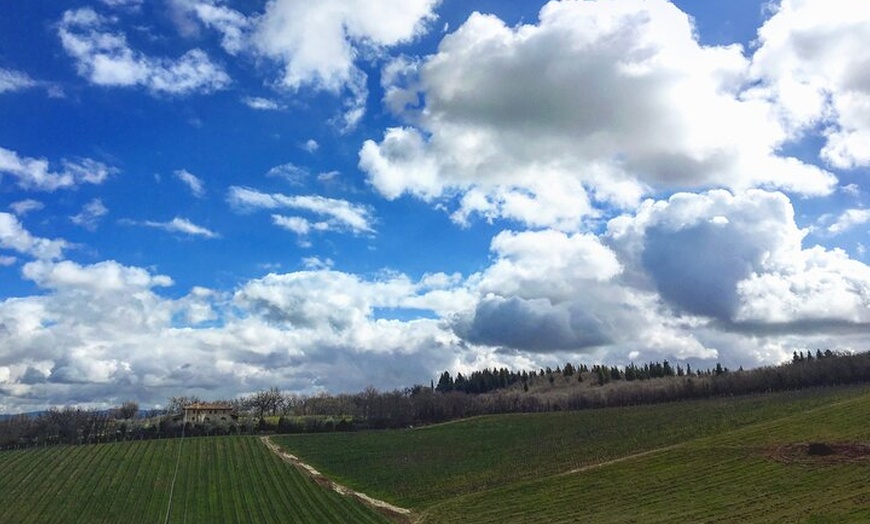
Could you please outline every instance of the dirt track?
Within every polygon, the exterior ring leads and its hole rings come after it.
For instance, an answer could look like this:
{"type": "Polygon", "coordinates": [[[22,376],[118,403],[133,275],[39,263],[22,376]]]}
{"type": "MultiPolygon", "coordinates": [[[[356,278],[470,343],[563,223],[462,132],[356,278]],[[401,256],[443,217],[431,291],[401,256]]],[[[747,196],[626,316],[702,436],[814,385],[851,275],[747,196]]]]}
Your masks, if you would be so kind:
{"type": "Polygon", "coordinates": [[[406,523],[411,521],[411,511],[374,498],[341,485],[329,479],[314,468],[303,462],[297,457],[283,450],[267,436],[262,436],[261,440],[268,448],[283,460],[293,465],[320,485],[328,488],[342,495],[352,497],[386,515],[396,522],[406,523]]]}

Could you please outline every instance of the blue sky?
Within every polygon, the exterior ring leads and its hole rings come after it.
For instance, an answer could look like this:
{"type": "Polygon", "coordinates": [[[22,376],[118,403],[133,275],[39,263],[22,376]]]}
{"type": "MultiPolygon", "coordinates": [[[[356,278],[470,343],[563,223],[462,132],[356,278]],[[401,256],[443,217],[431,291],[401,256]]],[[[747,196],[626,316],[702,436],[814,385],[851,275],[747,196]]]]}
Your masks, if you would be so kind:
{"type": "Polygon", "coordinates": [[[224,399],[274,385],[301,393],[357,391],[371,384],[384,390],[428,381],[443,370],[464,371],[494,366],[528,369],[574,362],[618,364],[656,360],[751,367],[778,363],[804,349],[866,350],[870,319],[867,184],[870,144],[870,12],[845,1],[529,1],[345,0],[324,1],[102,0],[63,2],[5,2],[0,15],[0,412],[26,411],[61,404],[105,407],[131,398],[150,407],[182,393],[224,399]]]}

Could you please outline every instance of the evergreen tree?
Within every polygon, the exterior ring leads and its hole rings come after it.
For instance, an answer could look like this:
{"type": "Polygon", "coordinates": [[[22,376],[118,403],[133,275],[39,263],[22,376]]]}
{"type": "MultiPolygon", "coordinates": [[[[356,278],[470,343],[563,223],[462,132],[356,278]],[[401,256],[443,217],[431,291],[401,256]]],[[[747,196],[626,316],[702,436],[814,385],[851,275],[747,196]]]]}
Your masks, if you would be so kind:
{"type": "Polygon", "coordinates": [[[445,370],[441,375],[437,387],[435,388],[437,392],[445,393],[453,390],[454,386],[454,382],[449,372],[445,370]]]}

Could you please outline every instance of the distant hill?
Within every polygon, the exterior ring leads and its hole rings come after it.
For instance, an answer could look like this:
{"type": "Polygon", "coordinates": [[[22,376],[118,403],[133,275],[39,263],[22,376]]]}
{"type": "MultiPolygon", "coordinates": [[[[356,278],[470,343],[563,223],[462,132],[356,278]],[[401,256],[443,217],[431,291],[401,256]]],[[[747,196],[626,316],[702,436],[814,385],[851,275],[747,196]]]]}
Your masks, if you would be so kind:
{"type": "Polygon", "coordinates": [[[32,417],[38,417],[44,414],[46,411],[35,411],[31,412],[15,414],[0,414],[0,421],[6,420],[12,418],[21,416],[32,417]]]}

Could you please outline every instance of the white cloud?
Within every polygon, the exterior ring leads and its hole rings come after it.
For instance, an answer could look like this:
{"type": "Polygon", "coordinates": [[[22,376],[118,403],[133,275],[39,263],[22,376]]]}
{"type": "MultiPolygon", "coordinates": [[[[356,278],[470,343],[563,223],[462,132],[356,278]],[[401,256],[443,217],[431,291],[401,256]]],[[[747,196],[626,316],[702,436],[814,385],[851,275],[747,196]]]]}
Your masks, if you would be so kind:
{"type": "Polygon", "coordinates": [[[27,199],[19,201],[10,204],[9,208],[12,209],[15,214],[19,216],[23,216],[32,211],[42,210],[45,207],[43,203],[32,199],[27,199]]]}
{"type": "Polygon", "coordinates": [[[471,302],[469,293],[461,287],[462,281],[442,274],[425,276],[418,283],[401,274],[387,274],[372,280],[365,280],[357,276],[325,268],[284,274],[270,274],[263,278],[250,281],[235,294],[234,302],[248,311],[255,311],[271,322],[303,328],[323,327],[338,332],[355,329],[371,320],[379,308],[409,308],[434,311],[445,316],[469,306],[471,302]]]}
{"type": "Polygon", "coordinates": [[[155,94],[164,93],[175,94],[206,93],[225,88],[230,82],[230,78],[222,68],[210,60],[206,53],[199,49],[190,50],[176,60],[150,57],[130,48],[123,33],[114,33],[109,30],[114,20],[100,15],[90,8],[65,11],[59,30],[59,35],[65,50],[75,59],[78,73],[96,85],[129,87],[142,86],[155,94]]]}
{"type": "Polygon", "coordinates": [[[140,8],[144,1],[145,0],[100,0],[103,4],[109,7],[116,8],[127,8],[136,9],[140,8]]]}
{"type": "Polygon", "coordinates": [[[454,331],[468,342],[538,355],[535,360],[555,351],[587,360],[591,357],[624,358],[638,348],[637,340],[643,340],[644,357],[713,358],[718,352],[700,342],[686,327],[687,320],[675,318],[667,308],[663,308],[654,292],[633,288],[623,274],[623,268],[614,251],[592,235],[568,234],[551,230],[518,232],[502,232],[493,239],[491,247],[496,259],[485,271],[468,278],[466,285],[474,297],[469,307],[454,316],[451,324],[454,331]]]}
{"type": "Polygon", "coordinates": [[[302,236],[307,235],[312,228],[312,224],[304,218],[295,216],[285,216],[276,214],[272,214],[273,224],[302,236]]]}
{"type": "Polygon", "coordinates": [[[230,300],[208,289],[196,288],[176,301],[163,298],[156,291],[172,283],[170,278],[108,260],[88,267],[69,262],[27,264],[23,273],[46,291],[43,295],[0,301],[0,343],[0,366],[11,368],[7,377],[0,377],[6,392],[13,388],[17,395],[4,395],[3,409],[34,402],[45,407],[74,395],[83,402],[108,403],[134,397],[147,404],[162,403],[171,395],[193,392],[211,398],[229,397],[275,384],[301,392],[356,391],[373,382],[384,388],[403,387],[459,361],[462,349],[457,338],[436,320],[396,321],[377,318],[377,309],[423,300],[433,291],[448,291],[458,280],[444,276],[431,276],[416,283],[399,274],[368,280],[337,271],[319,270],[268,276],[245,283],[230,300]]]}
{"type": "Polygon", "coordinates": [[[870,11],[848,0],[782,0],[775,6],[775,13],[758,31],[759,46],[752,59],[753,76],[763,82],[754,95],[773,100],[794,135],[821,126],[826,140],[820,156],[837,168],[851,168],[870,165],[870,73],[870,11]]]}
{"type": "Polygon", "coordinates": [[[153,275],[144,269],[124,266],[114,261],[106,261],[87,266],[82,266],[70,261],[51,262],[43,261],[35,261],[25,265],[22,272],[25,277],[35,282],[41,287],[48,289],[78,290],[96,294],[105,294],[117,292],[126,289],[131,291],[170,286],[174,283],[170,277],[161,275],[153,275]]]}
{"type": "MultiPolygon", "coordinates": [[[[327,91],[343,96],[343,114],[332,122],[342,133],[355,128],[364,114],[368,95],[366,74],[354,64],[358,59],[381,56],[383,49],[413,40],[426,32],[428,23],[435,19],[434,9],[440,0],[379,0],[372,2],[357,0],[326,0],[318,2],[306,2],[302,0],[272,0],[266,4],[264,13],[247,16],[214,0],[172,0],[170,4],[176,25],[185,36],[198,35],[200,24],[221,33],[221,45],[228,54],[235,55],[245,52],[270,58],[278,62],[282,70],[279,86],[292,90],[303,88],[327,91]]],[[[243,101],[254,109],[280,109],[279,105],[270,99],[248,98],[243,101]]]]}
{"type": "Polygon", "coordinates": [[[251,21],[239,12],[214,2],[194,2],[191,7],[200,21],[207,26],[220,32],[222,36],[221,45],[228,54],[235,55],[246,49],[250,37],[251,21]]]}
{"type": "Polygon", "coordinates": [[[827,231],[832,234],[841,234],[853,228],[870,222],[870,209],[847,209],[837,219],[836,221],[827,228],[827,231]]]}
{"type": "Polygon", "coordinates": [[[249,107],[258,110],[277,110],[282,109],[282,106],[277,102],[271,99],[260,97],[245,97],[241,100],[249,107]]]}
{"type": "Polygon", "coordinates": [[[711,47],[698,44],[690,18],[668,1],[616,2],[551,1],[541,10],[539,23],[509,27],[494,16],[474,14],[457,30],[443,39],[437,53],[417,64],[404,59],[385,71],[387,103],[412,125],[388,129],[380,142],[366,141],[360,152],[360,165],[375,188],[390,200],[406,193],[428,200],[461,198],[453,216],[460,223],[477,213],[488,219],[505,217],[532,226],[574,230],[596,213],[593,201],[630,209],[649,192],[688,187],[777,187],[808,195],[829,195],[837,179],[827,171],[775,153],[790,134],[773,116],[769,102],[741,96],[749,81],[749,63],[739,46],[711,47]],[[423,99],[426,107],[414,106],[423,99]]]}
{"type": "Polygon", "coordinates": [[[766,324],[784,324],[805,323],[811,326],[829,324],[834,326],[828,330],[835,330],[838,324],[851,324],[860,326],[866,331],[870,326],[870,266],[852,259],[842,250],[826,250],[819,246],[810,249],[790,252],[785,256],[769,261],[761,271],[755,272],[736,286],[741,305],[734,316],[738,322],[756,322],[766,324]]]}
{"type": "Polygon", "coordinates": [[[14,215],[8,213],[0,212],[0,248],[8,249],[40,259],[55,259],[61,257],[64,250],[71,246],[67,242],[61,239],[53,240],[35,237],[26,230],[14,215]]]}
{"type": "Polygon", "coordinates": [[[329,230],[349,230],[354,233],[358,234],[374,232],[369,210],[365,207],[343,200],[328,198],[316,195],[297,195],[291,196],[275,193],[264,193],[248,188],[233,186],[229,190],[227,199],[230,205],[240,210],[260,210],[295,209],[309,212],[315,215],[324,217],[329,230]]]}
{"type": "Polygon", "coordinates": [[[524,298],[540,298],[545,297],[549,300],[563,301],[569,299],[590,283],[609,281],[622,272],[622,267],[615,254],[592,235],[576,234],[568,235],[559,231],[546,230],[542,231],[516,233],[509,231],[504,231],[493,237],[491,248],[498,258],[485,272],[480,287],[482,294],[492,292],[508,296],[517,295],[524,298]]]}
{"type": "Polygon", "coordinates": [[[186,185],[194,196],[198,198],[204,197],[205,193],[205,186],[203,180],[186,170],[183,169],[174,171],[174,176],[186,185]]]}
{"type": "Polygon", "coordinates": [[[206,228],[199,226],[184,218],[177,217],[167,222],[145,221],[140,223],[142,225],[163,230],[174,233],[179,233],[190,236],[201,236],[207,238],[219,238],[219,234],[206,228]]]}
{"type": "Polygon", "coordinates": [[[762,334],[774,329],[787,331],[800,325],[820,332],[837,333],[870,322],[870,268],[839,250],[830,250],[817,246],[805,249],[802,244],[807,232],[796,227],[792,204],[785,195],[757,190],[735,195],[719,190],[699,195],[684,193],[674,195],[666,201],[646,201],[633,217],[621,217],[610,221],[609,235],[622,260],[641,286],[648,284],[678,311],[713,319],[732,329],[762,334]]]}
{"type": "Polygon", "coordinates": [[[17,262],[17,258],[13,256],[0,255],[0,266],[10,266],[16,263],[17,262]]]}
{"type": "Polygon", "coordinates": [[[272,0],[267,5],[254,34],[254,42],[260,53],[280,61],[284,68],[281,84],[290,90],[306,87],[338,93],[346,92],[349,96],[345,100],[346,109],[339,126],[345,130],[353,129],[364,114],[367,95],[366,76],[353,62],[361,55],[379,54],[381,49],[410,41],[428,31],[427,23],[435,18],[434,10],[439,0],[379,0],[375,2],[364,2],[360,0],[327,0],[319,2],[306,2],[302,0],[272,0]]]}
{"type": "Polygon", "coordinates": [[[37,82],[32,79],[25,73],[17,71],[0,68],[0,93],[17,91],[27,89],[36,86],[37,82]]]}
{"type": "Polygon", "coordinates": [[[51,172],[48,160],[39,158],[21,157],[14,151],[0,147],[0,176],[5,174],[17,178],[19,187],[29,190],[52,191],[74,187],[85,183],[92,184],[101,184],[111,175],[118,170],[100,162],[87,158],[76,161],[66,160],[61,161],[63,169],[59,172],[51,172]]]}
{"type": "Polygon", "coordinates": [[[70,218],[72,222],[83,227],[90,230],[94,230],[98,224],[99,220],[108,213],[108,210],[99,198],[97,198],[84,205],[80,213],[71,217],[70,218]]]}
{"type": "Polygon", "coordinates": [[[375,2],[364,2],[360,0],[328,0],[314,3],[297,0],[271,0],[257,28],[256,44],[263,53],[281,60],[285,66],[282,84],[293,89],[308,85],[336,92],[350,83],[359,81],[355,78],[360,72],[354,67],[354,60],[360,53],[360,47],[376,49],[410,41],[427,31],[426,23],[435,17],[433,10],[438,0],[379,0],[375,2]]]}
{"type": "Polygon", "coordinates": [[[282,178],[292,185],[296,186],[303,185],[305,181],[310,175],[307,169],[297,166],[292,163],[287,163],[270,168],[266,175],[268,177],[277,177],[282,178]]]}
{"type": "Polygon", "coordinates": [[[303,144],[302,148],[306,151],[310,153],[315,153],[319,149],[319,145],[317,141],[313,139],[309,139],[303,144]]]}

